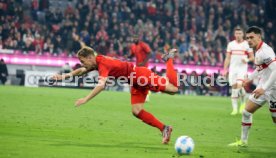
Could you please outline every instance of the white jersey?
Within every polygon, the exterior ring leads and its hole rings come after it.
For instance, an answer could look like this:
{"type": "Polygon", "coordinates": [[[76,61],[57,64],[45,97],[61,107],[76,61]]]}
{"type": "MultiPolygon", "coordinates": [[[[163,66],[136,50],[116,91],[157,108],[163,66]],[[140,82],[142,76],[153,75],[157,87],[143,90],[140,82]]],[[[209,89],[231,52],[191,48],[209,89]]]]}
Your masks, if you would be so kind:
{"type": "Polygon", "coordinates": [[[230,64],[229,68],[229,72],[233,71],[236,72],[242,72],[246,73],[248,69],[248,64],[242,62],[243,59],[248,58],[248,54],[253,52],[253,51],[249,46],[247,41],[244,41],[239,43],[235,40],[234,40],[230,42],[229,43],[227,47],[227,52],[229,52],[231,56],[230,64]]]}
{"type": "MultiPolygon", "coordinates": [[[[258,87],[262,87],[268,80],[270,77],[272,71],[268,68],[269,64],[270,64],[274,61],[276,61],[275,58],[275,54],[272,48],[266,44],[267,43],[262,42],[257,50],[255,54],[255,62],[254,62],[256,66],[256,70],[258,71],[258,76],[259,74],[260,79],[258,87]]],[[[271,89],[276,89],[276,83],[270,88],[271,89]]]]}

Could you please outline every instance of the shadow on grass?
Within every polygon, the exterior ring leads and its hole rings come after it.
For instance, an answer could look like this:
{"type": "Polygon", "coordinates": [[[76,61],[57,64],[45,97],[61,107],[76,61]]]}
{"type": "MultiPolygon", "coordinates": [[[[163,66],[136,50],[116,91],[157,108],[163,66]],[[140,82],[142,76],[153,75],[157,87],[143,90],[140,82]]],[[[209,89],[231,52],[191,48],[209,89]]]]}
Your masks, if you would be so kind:
{"type": "Polygon", "coordinates": [[[65,142],[60,142],[62,143],[50,144],[50,145],[59,147],[64,146],[68,146],[85,147],[102,148],[131,148],[140,149],[157,150],[168,150],[168,146],[160,147],[152,146],[148,145],[144,145],[140,143],[129,142],[129,143],[112,144],[94,144],[90,143],[90,144],[81,143],[65,142]]]}

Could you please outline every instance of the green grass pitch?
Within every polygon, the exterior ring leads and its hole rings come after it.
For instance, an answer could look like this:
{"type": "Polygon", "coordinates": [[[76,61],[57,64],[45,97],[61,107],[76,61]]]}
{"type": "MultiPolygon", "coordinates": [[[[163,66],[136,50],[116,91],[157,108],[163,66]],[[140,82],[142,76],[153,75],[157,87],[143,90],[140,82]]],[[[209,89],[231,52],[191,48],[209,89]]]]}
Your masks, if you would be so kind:
{"type": "Polygon", "coordinates": [[[170,145],[161,145],[161,133],[156,129],[146,125],[131,114],[130,97],[129,93],[117,92],[111,92],[105,91],[85,105],[77,109],[73,105],[76,99],[83,97],[89,93],[89,90],[75,89],[47,88],[31,88],[7,86],[0,86],[0,158],[14,157],[31,158],[81,158],[85,157],[94,158],[178,158],[174,150],[174,143],[177,137],[183,135],[191,136],[195,142],[195,149],[192,155],[180,157],[201,158],[249,158],[253,157],[260,158],[276,157],[276,128],[271,119],[270,113],[267,106],[263,107],[254,115],[253,126],[250,132],[249,147],[244,149],[227,147],[227,144],[233,142],[240,134],[241,115],[234,116],[230,116],[231,108],[229,98],[219,97],[209,97],[157,94],[152,94],[150,102],[145,105],[145,108],[166,124],[171,124],[174,128],[170,145]]]}

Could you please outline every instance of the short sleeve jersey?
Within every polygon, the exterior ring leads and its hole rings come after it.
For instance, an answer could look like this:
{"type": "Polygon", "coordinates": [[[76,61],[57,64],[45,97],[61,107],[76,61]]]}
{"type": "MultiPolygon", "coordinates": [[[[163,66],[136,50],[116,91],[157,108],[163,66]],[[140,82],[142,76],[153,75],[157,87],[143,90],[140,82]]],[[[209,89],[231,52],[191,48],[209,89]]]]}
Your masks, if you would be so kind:
{"type": "MultiPolygon", "coordinates": [[[[137,44],[132,44],[130,48],[132,56],[133,55],[135,55],[136,59],[136,65],[137,65],[142,62],[146,59],[147,55],[148,54],[152,51],[151,50],[148,44],[145,43],[141,41],[136,45],[137,44]]],[[[145,65],[147,68],[148,64],[148,63],[146,63],[145,65]]]]}
{"type": "Polygon", "coordinates": [[[96,58],[96,62],[98,66],[98,70],[100,78],[101,77],[107,77],[111,76],[117,78],[121,76],[123,76],[128,77],[133,70],[133,66],[134,67],[132,63],[122,61],[109,57],[101,55],[98,55],[96,58]]]}
{"type": "Polygon", "coordinates": [[[230,71],[247,71],[248,67],[248,64],[242,62],[243,59],[248,58],[248,54],[251,52],[252,53],[253,51],[249,46],[247,41],[244,41],[239,43],[235,40],[229,43],[227,47],[227,52],[229,52],[231,54],[230,67],[229,66],[230,71]]]}

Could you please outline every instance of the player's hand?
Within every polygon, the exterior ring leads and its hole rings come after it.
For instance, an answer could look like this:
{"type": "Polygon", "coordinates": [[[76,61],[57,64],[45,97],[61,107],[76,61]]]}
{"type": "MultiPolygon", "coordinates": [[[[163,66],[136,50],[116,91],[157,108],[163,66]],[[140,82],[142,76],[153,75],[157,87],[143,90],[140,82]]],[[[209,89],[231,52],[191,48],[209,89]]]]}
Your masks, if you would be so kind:
{"type": "Polygon", "coordinates": [[[81,105],[86,103],[88,101],[84,98],[82,98],[78,99],[75,103],[75,106],[78,107],[81,105]]]}
{"type": "Polygon", "coordinates": [[[247,78],[245,78],[242,83],[242,87],[246,87],[250,85],[252,81],[247,78]]]}
{"type": "Polygon", "coordinates": [[[55,74],[55,75],[51,77],[51,79],[56,80],[62,80],[62,75],[58,74],[55,74]]]}
{"type": "Polygon", "coordinates": [[[255,89],[252,93],[253,93],[255,98],[257,99],[258,98],[265,93],[265,90],[261,88],[257,88],[259,89],[255,89]]]}

